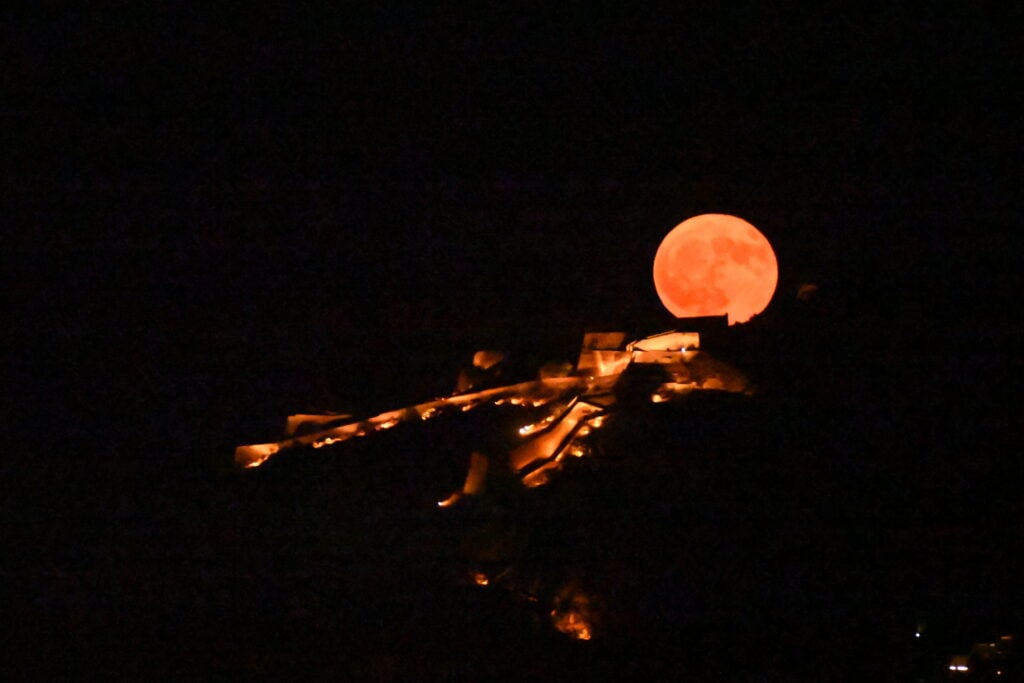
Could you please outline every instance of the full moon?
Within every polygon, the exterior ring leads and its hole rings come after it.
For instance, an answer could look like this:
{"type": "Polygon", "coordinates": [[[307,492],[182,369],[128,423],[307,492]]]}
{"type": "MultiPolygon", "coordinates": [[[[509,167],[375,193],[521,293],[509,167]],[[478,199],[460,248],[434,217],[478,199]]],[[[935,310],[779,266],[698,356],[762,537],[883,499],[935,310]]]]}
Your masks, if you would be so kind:
{"type": "Polygon", "coordinates": [[[668,233],[658,248],[654,261],[653,274],[656,291],[664,306],[676,317],[714,316],[728,314],[729,325],[745,322],[765,309],[770,301],[776,287],[778,276],[777,260],[769,242],[753,225],[737,217],[723,214],[704,214],[687,219],[668,233]]]}

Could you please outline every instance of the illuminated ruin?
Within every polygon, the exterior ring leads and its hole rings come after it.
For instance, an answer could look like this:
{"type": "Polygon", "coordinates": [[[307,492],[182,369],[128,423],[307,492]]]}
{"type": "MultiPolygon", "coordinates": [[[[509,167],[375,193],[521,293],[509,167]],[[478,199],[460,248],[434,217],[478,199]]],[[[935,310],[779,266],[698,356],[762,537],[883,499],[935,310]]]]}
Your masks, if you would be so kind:
{"type": "MultiPolygon", "coordinates": [[[[775,260],[767,241],[750,225],[734,217],[714,215],[694,218],[678,227],[664,243],[654,264],[657,293],[676,316],[679,300],[700,301],[698,305],[678,309],[694,317],[677,319],[682,328],[627,342],[627,333],[619,331],[586,332],[575,365],[550,363],[542,367],[534,380],[495,386],[502,373],[506,356],[498,351],[477,351],[470,366],[459,374],[453,394],[362,419],[340,414],[292,415],[286,421],[287,438],[276,442],[238,446],[234,460],[244,468],[255,468],[282,452],[321,448],[372,435],[404,423],[416,423],[452,413],[471,411],[484,406],[504,406],[502,414],[512,416],[511,441],[496,452],[472,451],[463,485],[436,504],[441,508],[457,507],[468,498],[487,499],[488,485],[499,477],[517,480],[523,491],[544,486],[562,474],[567,463],[595,454],[595,434],[624,407],[677,401],[697,390],[751,394],[750,382],[738,370],[714,358],[700,347],[703,334],[713,339],[716,333],[761,311],[771,297],[777,277],[775,260]],[[696,241],[705,250],[689,261],[680,246],[696,241]]],[[[591,594],[572,579],[555,592],[547,608],[552,627],[576,640],[590,640],[598,627],[600,596],[591,594]]],[[[540,600],[528,587],[476,566],[468,574],[469,583],[479,586],[502,585],[531,602],[540,600]]]]}
{"type": "MultiPolygon", "coordinates": [[[[487,404],[547,409],[544,417],[518,426],[517,431],[522,441],[508,453],[508,466],[526,487],[537,487],[547,482],[567,457],[581,457],[588,452],[587,439],[614,411],[619,400],[616,390],[628,369],[646,366],[662,370],[666,380],[653,388],[647,398],[654,403],[669,401],[695,390],[716,390],[749,393],[749,385],[742,374],[700,350],[700,333],[669,331],[625,344],[625,332],[586,333],[575,370],[565,377],[543,377],[532,381],[474,391],[466,391],[360,420],[337,414],[288,416],[286,423],[288,438],[277,442],[238,446],[234,461],[245,468],[258,467],[280,452],[305,448],[321,448],[386,430],[404,422],[430,419],[450,411],[468,411],[487,404]]],[[[462,495],[476,495],[484,490],[490,461],[487,455],[474,451],[463,488],[439,503],[442,507],[451,505],[462,495]]],[[[483,358],[492,365],[501,361],[491,352],[477,352],[475,360],[483,358]]]]}
{"type": "MultiPolygon", "coordinates": [[[[751,392],[744,375],[700,350],[701,334],[691,331],[670,331],[626,343],[625,332],[585,333],[577,364],[566,376],[552,376],[542,370],[537,380],[477,390],[473,370],[461,372],[454,394],[360,420],[337,414],[288,416],[286,424],[287,438],[279,442],[238,446],[234,460],[245,468],[257,468],[279,453],[304,449],[318,449],[358,438],[366,438],[404,422],[426,421],[448,413],[469,411],[486,405],[501,406],[519,418],[512,431],[515,441],[506,453],[471,452],[463,486],[436,504],[441,508],[452,508],[466,498],[486,495],[489,477],[501,466],[526,489],[540,488],[558,476],[567,462],[593,454],[592,437],[623,405],[634,402],[661,403],[677,400],[695,391],[751,392]],[[637,383],[632,374],[639,374],[645,381],[637,383]]],[[[565,585],[549,602],[549,617],[552,627],[576,640],[591,640],[598,619],[594,596],[572,583],[565,585]]],[[[491,369],[505,358],[493,352],[478,352],[474,358],[474,370],[491,369]]],[[[502,579],[475,569],[468,576],[476,586],[502,585],[502,579]]],[[[535,603],[537,596],[522,595],[535,603]]]]}

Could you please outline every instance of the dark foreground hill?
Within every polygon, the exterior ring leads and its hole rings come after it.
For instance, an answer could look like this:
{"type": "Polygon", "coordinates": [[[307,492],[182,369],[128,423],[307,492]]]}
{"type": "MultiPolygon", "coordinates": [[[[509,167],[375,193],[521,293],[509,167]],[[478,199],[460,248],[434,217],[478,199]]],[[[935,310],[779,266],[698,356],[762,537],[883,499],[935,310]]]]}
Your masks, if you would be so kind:
{"type": "Polygon", "coordinates": [[[1010,629],[1023,610],[1012,558],[1017,541],[1012,520],[995,523],[967,515],[958,506],[916,514],[927,487],[909,487],[891,462],[899,449],[847,431],[849,423],[826,406],[700,391],[675,403],[634,406],[616,413],[598,433],[592,455],[573,462],[547,486],[529,490],[495,475],[486,494],[446,510],[435,503],[459,486],[470,451],[502,428],[502,414],[486,409],[398,427],[369,439],[282,457],[255,471],[178,471],[131,494],[109,527],[73,541],[42,589],[25,587],[13,613],[24,654],[51,674],[73,673],[85,665],[118,674],[265,676],[370,680],[540,678],[603,674],[705,680],[929,680],[941,674],[948,657],[996,629],[1010,629]],[[587,621],[590,640],[575,640],[555,628],[552,613],[573,609],[587,621]],[[486,587],[474,583],[476,573],[489,577],[486,587]]]}

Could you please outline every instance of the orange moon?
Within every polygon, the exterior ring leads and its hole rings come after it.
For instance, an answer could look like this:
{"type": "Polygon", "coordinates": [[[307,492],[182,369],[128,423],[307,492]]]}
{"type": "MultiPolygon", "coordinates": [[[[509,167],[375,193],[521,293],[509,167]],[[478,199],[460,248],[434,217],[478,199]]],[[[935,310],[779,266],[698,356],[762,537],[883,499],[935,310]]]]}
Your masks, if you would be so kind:
{"type": "Polygon", "coordinates": [[[677,317],[714,316],[728,314],[729,325],[745,322],[765,309],[772,297],[778,281],[777,261],[770,243],[753,225],[737,217],[723,214],[704,214],[687,219],[668,233],[658,248],[654,261],[653,273],[655,288],[664,306],[677,317]]]}

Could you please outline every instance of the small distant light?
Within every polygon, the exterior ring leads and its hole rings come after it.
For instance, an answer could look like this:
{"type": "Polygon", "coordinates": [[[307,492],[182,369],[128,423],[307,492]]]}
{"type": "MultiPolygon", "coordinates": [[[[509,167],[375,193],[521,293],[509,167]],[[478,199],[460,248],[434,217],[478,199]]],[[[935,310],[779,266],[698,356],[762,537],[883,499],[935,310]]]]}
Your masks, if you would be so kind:
{"type": "Polygon", "coordinates": [[[919,632],[915,632],[914,636],[916,637],[914,638],[919,638],[921,637],[921,633],[919,632]]]}

